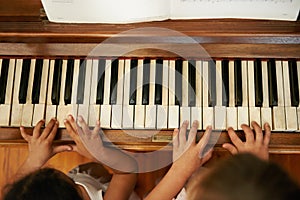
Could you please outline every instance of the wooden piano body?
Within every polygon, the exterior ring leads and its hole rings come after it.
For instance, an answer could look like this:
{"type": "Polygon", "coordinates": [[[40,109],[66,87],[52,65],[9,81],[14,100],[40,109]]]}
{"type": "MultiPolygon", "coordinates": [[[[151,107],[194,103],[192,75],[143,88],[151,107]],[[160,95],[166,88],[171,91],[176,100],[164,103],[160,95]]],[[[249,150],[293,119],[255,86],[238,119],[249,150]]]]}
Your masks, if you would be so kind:
{"type": "MultiPolygon", "coordinates": [[[[184,54],[191,58],[201,58],[207,56],[196,54],[194,42],[183,40],[181,36],[185,35],[191,38],[203,47],[212,58],[243,59],[251,59],[256,58],[267,59],[272,58],[284,60],[291,59],[300,59],[300,21],[293,22],[277,21],[228,19],[212,20],[170,20],[166,21],[118,25],[112,24],[59,24],[51,23],[40,13],[41,6],[40,1],[32,0],[25,3],[16,0],[8,5],[5,1],[0,0],[0,57],[15,58],[23,57],[34,58],[42,57],[51,58],[62,58],[71,57],[80,58],[89,55],[92,49],[101,43],[108,49],[116,46],[123,49],[126,54],[121,56],[132,58],[142,58],[146,57],[153,58],[175,58],[179,56],[173,53],[184,49],[184,54]],[[139,31],[130,33],[123,35],[119,33],[133,29],[139,31]],[[152,33],[146,32],[151,27],[155,27],[158,32],[152,33]],[[174,35],[170,35],[169,29],[173,31],[174,35]],[[112,37],[114,40],[106,40],[112,37]],[[135,51],[128,51],[135,48],[135,51]]],[[[300,183],[300,174],[299,170],[300,162],[300,132],[276,132],[272,134],[270,147],[271,159],[286,168],[295,179],[300,183]]],[[[21,138],[18,128],[0,127],[0,155],[1,178],[0,183],[2,187],[24,159],[22,155],[27,146],[21,138]]],[[[128,135],[121,130],[104,130],[109,139],[123,148],[132,151],[141,152],[153,151],[165,147],[168,143],[164,141],[171,138],[172,130],[162,130],[156,135],[158,140],[153,143],[153,137],[133,137],[128,135]]],[[[87,160],[72,153],[65,153],[51,160],[50,165],[66,171],[79,163],[87,160]]],[[[162,175],[166,168],[154,172],[142,174],[137,189],[140,194],[145,193],[150,190],[154,183],[156,178],[162,175]]],[[[229,154],[221,148],[221,144],[229,140],[226,131],[223,131],[215,147],[214,157],[208,165],[220,158],[229,154]]],[[[153,134],[156,130],[128,130],[134,135],[140,135],[147,136],[153,134]]],[[[61,128],[57,142],[70,142],[65,130],[61,128]]],[[[108,57],[117,57],[119,52],[110,51],[102,55],[108,57]]],[[[170,155],[171,146],[168,146],[167,150],[160,159],[170,155]]],[[[237,133],[242,137],[243,133],[237,133]]],[[[203,134],[199,130],[199,135],[203,134]]]]}

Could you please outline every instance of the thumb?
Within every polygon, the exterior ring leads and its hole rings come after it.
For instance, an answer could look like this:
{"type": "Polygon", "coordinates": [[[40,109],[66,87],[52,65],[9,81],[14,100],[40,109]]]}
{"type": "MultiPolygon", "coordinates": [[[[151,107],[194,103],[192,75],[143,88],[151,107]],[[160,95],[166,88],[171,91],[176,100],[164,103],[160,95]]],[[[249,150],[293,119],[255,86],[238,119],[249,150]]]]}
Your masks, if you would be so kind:
{"type": "Polygon", "coordinates": [[[227,150],[232,154],[237,154],[238,152],[237,148],[233,145],[229,143],[224,143],[222,146],[223,148],[227,150]]]}
{"type": "Polygon", "coordinates": [[[71,145],[62,145],[60,146],[55,146],[53,150],[54,155],[55,154],[67,151],[72,151],[73,149],[71,145]]]}

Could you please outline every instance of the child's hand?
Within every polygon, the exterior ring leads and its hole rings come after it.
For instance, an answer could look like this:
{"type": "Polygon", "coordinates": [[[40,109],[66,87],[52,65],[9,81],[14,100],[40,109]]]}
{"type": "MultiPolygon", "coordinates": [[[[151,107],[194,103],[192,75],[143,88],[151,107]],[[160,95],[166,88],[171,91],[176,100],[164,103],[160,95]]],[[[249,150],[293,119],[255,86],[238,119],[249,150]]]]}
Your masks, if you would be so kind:
{"type": "Polygon", "coordinates": [[[223,148],[224,148],[231,152],[232,154],[236,154],[241,152],[246,153],[251,153],[262,159],[267,160],[268,160],[269,156],[268,147],[270,140],[271,132],[269,124],[264,124],[265,134],[264,136],[261,128],[256,122],[252,122],[252,125],[254,129],[256,136],[254,138],[254,134],[250,127],[246,125],[242,125],[242,128],[245,133],[246,141],[247,142],[242,142],[240,138],[236,135],[235,131],[231,128],[228,129],[228,133],[231,140],[233,144],[227,143],[223,144],[223,148]]]}
{"type": "Polygon", "coordinates": [[[31,167],[41,168],[51,157],[60,152],[72,150],[71,146],[66,145],[56,146],[53,145],[53,141],[55,137],[58,127],[58,122],[54,119],[52,119],[47,125],[41,134],[41,127],[45,124],[44,120],[39,121],[39,122],[34,129],[32,135],[28,134],[25,130],[24,127],[20,127],[21,134],[24,139],[28,142],[29,152],[26,164],[33,166],[31,167]]]}
{"type": "Polygon", "coordinates": [[[91,153],[90,149],[88,148],[93,148],[97,147],[98,151],[102,151],[103,147],[102,141],[100,136],[99,135],[100,127],[99,120],[97,123],[94,129],[91,131],[88,126],[84,120],[80,115],[78,118],[78,120],[81,126],[81,127],[77,124],[73,117],[74,116],[69,115],[65,122],[64,121],[67,130],[69,134],[77,145],[73,146],[73,150],[74,150],[85,157],[95,161],[96,159],[91,153]]]}
{"type": "Polygon", "coordinates": [[[68,118],[65,122],[66,128],[68,132],[73,139],[76,144],[73,149],[82,155],[97,162],[101,162],[103,164],[108,166],[117,171],[128,172],[137,172],[137,164],[135,160],[130,156],[125,153],[120,149],[111,147],[107,147],[103,145],[102,139],[100,135],[101,132],[100,123],[98,120],[95,127],[92,131],[81,116],[78,117],[78,120],[81,127],[77,124],[72,116],[68,116],[68,118]]]}
{"type": "Polygon", "coordinates": [[[196,139],[197,129],[199,124],[198,121],[194,121],[189,133],[188,138],[186,138],[186,133],[188,124],[186,120],[182,125],[178,134],[178,129],[175,129],[173,135],[173,158],[174,164],[183,167],[185,172],[187,172],[187,176],[190,176],[195,170],[201,166],[211,158],[212,154],[212,148],[206,152],[204,152],[206,146],[208,142],[212,131],[211,127],[207,127],[207,128],[203,136],[197,144],[196,139]]]}

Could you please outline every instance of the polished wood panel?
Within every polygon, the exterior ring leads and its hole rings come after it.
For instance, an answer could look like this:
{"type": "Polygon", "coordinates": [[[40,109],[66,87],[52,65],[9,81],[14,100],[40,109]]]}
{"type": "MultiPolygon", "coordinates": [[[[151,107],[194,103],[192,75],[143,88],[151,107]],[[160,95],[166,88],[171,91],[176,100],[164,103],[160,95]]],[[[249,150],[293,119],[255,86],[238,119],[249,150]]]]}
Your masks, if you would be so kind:
{"type": "Polygon", "coordinates": [[[137,23],[120,25],[112,24],[68,24],[50,23],[46,21],[36,22],[0,22],[0,55],[23,56],[107,56],[152,57],[177,57],[200,58],[209,56],[216,58],[296,58],[300,58],[300,22],[257,20],[220,19],[218,20],[168,20],[160,22],[137,23]],[[91,51],[99,44],[106,50],[102,51],[93,54],[91,51]],[[199,47],[203,47],[206,52],[199,52],[199,47]]]}
{"type": "Polygon", "coordinates": [[[42,8],[41,1],[39,0],[32,0],[28,1],[20,0],[9,0],[11,1],[4,0],[0,0],[0,21],[40,21],[40,9],[42,8]]]}
{"type": "MultiPolygon", "coordinates": [[[[1,189],[0,194],[1,198],[2,188],[10,182],[11,178],[16,172],[23,162],[28,154],[28,149],[27,144],[23,143],[16,143],[12,144],[0,144],[0,175],[1,173],[0,180],[0,187],[1,189]]],[[[60,170],[66,173],[71,169],[82,163],[91,161],[81,156],[75,152],[63,152],[65,153],[58,154],[48,161],[46,166],[55,168],[60,170]]]]}

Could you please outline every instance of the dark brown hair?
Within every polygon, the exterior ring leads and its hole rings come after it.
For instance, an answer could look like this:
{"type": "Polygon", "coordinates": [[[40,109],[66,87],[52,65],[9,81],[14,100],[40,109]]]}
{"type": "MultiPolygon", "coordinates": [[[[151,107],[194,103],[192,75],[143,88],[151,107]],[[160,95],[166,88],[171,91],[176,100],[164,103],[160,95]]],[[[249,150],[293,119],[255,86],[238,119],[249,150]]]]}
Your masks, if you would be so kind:
{"type": "Polygon", "coordinates": [[[36,171],[24,177],[11,185],[8,185],[6,188],[7,191],[5,195],[4,200],[54,200],[80,200],[82,199],[76,187],[74,181],[61,172],[55,169],[49,168],[45,168],[36,171]]]}
{"type": "Polygon", "coordinates": [[[187,187],[188,199],[191,200],[242,200],[287,200],[300,199],[300,191],[298,186],[289,176],[289,175],[276,164],[263,161],[256,157],[250,154],[239,154],[221,162],[214,168],[205,175],[198,174],[194,176],[187,187]]]}

